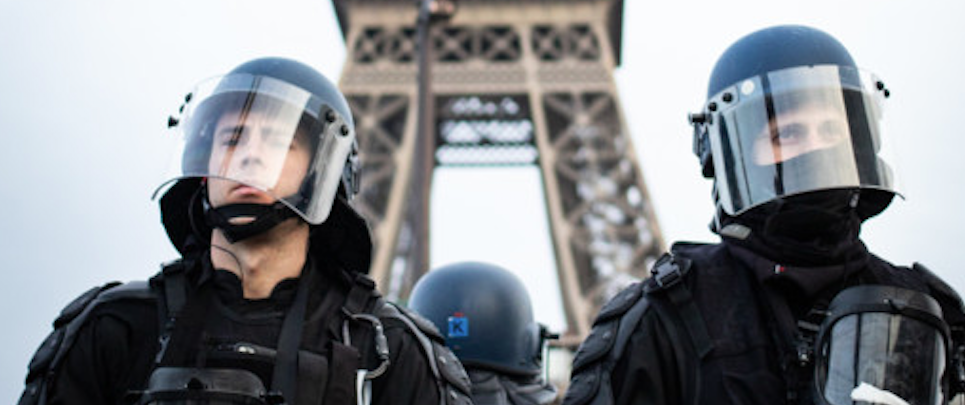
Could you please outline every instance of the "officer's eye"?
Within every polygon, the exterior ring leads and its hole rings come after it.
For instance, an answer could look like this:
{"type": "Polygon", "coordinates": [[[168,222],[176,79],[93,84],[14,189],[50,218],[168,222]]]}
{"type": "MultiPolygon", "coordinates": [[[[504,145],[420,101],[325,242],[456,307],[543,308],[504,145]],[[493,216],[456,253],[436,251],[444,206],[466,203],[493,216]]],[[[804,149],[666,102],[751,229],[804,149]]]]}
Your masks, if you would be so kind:
{"type": "Polygon", "coordinates": [[[833,121],[826,121],[821,124],[818,129],[820,135],[826,140],[837,140],[844,137],[848,131],[846,125],[840,121],[835,120],[833,121]]]}
{"type": "Polygon", "coordinates": [[[273,130],[265,130],[263,133],[264,143],[268,146],[275,149],[291,149],[294,145],[289,136],[285,135],[280,132],[273,130]]]}
{"type": "Polygon", "coordinates": [[[807,129],[804,125],[798,124],[789,124],[785,125],[780,125],[772,136],[772,143],[776,145],[784,145],[796,142],[804,138],[807,134],[807,129]]]}
{"type": "Polygon", "coordinates": [[[245,136],[245,127],[240,127],[225,128],[219,131],[217,139],[220,145],[226,147],[234,147],[243,143],[245,136]]]}

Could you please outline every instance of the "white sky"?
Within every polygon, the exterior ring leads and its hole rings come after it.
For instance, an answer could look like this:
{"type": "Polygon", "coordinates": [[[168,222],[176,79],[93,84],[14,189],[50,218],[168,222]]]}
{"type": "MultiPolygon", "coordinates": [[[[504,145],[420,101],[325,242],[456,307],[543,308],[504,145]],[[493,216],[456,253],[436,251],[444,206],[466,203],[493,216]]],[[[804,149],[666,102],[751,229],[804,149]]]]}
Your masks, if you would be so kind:
{"type": "MultiPolygon", "coordinates": [[[[274,55],[301,59],[336,80],[346,54],[329,2],[232,0],[141,2],[116,0],[70,1],[64,0],[30,1],[0,0],[0,140],[0,252],[7,281],[0,286],[2,319],[8,331],[0,339],[0,403],[17,401],[28,361],[56,314],[70,299],[90,287],[111,280],[145,279],[157,271],[158,264],[176,256],[160,226],[156,203],[148,198],[164,173],[168,157],[160,148],[166,120],[190,85],[255,57],[274,55]]],[[[880,75],[892,91],[886,124],[899,158],[907,197],[867,224],[863,237],[875,253],[900,265],[922,260],[959,290],[965,287],[965,277],[955,251],[965,238],[965,221],[959,210],[965,191],[958,174],[965,173],[965,136],[956,119],[965,109],[965,27],[958,21],[965,13],[965,2],[856,0],[656,2],[626,0],[622,67],[617,72],[623,109],[666,240],[716,240],[705,227],[711,218],[710,183],[700,177],[685,116],[702,105],[709,73],[717,56],[734,40],[754,30],[775,24],[802,23],[826,30],[848,46],[859,65],[880,75]]],[[[434,219],[435,264],[467,259],[488,260],[522,272],[537,304],[537,318],[557,327],[562,326],[554,283],[546,281],[554,271],[536,171],[518,170],[489,172],[449,171],[436,174],[435,206],[464,207],[438,211],[434,219]],[[472,203],[500,214],[482,218],[472,203]]]]}

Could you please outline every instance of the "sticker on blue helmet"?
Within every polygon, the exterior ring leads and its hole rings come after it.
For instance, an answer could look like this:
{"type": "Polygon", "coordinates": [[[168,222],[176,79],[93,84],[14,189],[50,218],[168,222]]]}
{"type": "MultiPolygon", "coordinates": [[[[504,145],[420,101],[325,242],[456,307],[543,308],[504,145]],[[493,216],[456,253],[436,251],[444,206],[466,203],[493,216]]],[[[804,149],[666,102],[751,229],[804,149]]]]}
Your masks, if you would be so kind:
{"type": "Polygon", "coordinates": [[[469,336],[469,320],[460,311],[447,318],[448,326],[448,338],[463,338],[469,336]]]}

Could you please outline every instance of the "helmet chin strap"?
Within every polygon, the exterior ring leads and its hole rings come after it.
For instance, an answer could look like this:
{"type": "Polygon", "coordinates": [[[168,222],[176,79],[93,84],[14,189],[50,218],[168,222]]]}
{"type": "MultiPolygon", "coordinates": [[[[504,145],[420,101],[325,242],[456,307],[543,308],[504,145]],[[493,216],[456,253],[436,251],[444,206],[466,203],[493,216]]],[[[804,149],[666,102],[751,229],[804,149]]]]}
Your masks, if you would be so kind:
{"type": "Polygon", "coordinates": [[[281,202],[276,202],[272,204],[262,204],[246,203],[230,204],[215,208],[210,206],[206,197],[203,204],[205,221],[210,227],[220,229],[229,242],[235,243],[265,232],[271,229],[289,218],[296,216],[295,212],[281,202]],[[253,218],[253,220],[243,223],[233,223],[232,220],[239,218],[253,218]]]}

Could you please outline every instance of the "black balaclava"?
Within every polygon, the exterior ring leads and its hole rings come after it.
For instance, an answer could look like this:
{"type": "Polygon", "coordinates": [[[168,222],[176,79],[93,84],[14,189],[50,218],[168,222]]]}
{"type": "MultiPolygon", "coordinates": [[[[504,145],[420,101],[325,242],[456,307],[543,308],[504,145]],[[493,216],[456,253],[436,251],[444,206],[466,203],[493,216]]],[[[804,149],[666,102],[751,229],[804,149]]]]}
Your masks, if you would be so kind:
{"type": "Polygon", "coordinates": [[[737,217],[724,216],[721,226],[725,229],[731,224],[739,224],[749,228],[750,234],[739,243],[773,260],[793,265],[809,266],[826,265],[845,260],[853,251],[865,249],[859,238],[861,224],[863,220],[856,206],[862,195],[858,190],[842,189],[818,191],[790,197],[781,198],[750,210],[737,217]]]}

